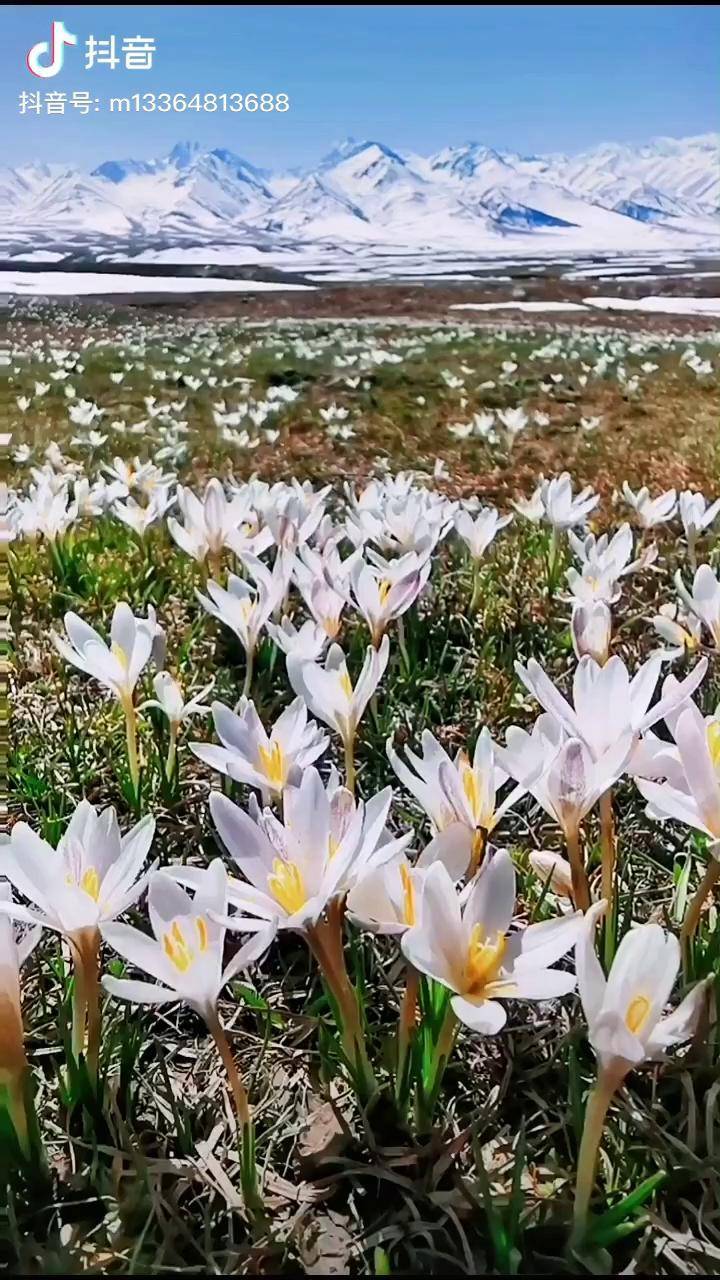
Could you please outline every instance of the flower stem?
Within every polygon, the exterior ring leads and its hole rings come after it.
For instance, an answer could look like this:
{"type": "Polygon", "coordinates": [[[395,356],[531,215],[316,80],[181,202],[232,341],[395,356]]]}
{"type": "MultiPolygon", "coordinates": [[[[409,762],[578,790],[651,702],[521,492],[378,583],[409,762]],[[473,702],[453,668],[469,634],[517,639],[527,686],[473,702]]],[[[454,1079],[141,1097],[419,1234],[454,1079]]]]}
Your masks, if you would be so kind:
{"type": "Polygon", "coordinates": [[[12,1078],[8,1079],[6,1089],[7,1109],[14,1128],[19,1148],[25,1160],[29,1161],[31,1157],[31,1149],[26,1104],[26,1080],[28,1070],[26,1066],[19,1074],[13,1074],[12,1078]]]}
{"type": "Polygon", "coordinates": [[[598,1152],[608,1108],[622,1078],[615,1072],[601,1069],[596,1085],[588,1099],[578,1160],[571,1247],[579,1245],[586,1234],[588,1211],[594,1183],[598,1152]]]}
{"type": "Polygon", "coordinates": [[[214,1008],[207,1018],[207,1024],[221,1060],[225,1069],[231,1091],[240,1134],[241,1184],[245,1205],[249,1213],[254,1216],[262,1213],[263,1207],[258,1185],[254,1127],[247,1093],[224,1029],[214,1008]]]}
{"type": "Polygon", "coordinates": [[[604,956],[606,968],[609,970],[614,954],[615,933],[614,926],[614,909],[616,848],[615,829],[611,787],[600,797],[601,851],[602,863],[601,896],[607,903],[604,925],[604,956]]]}
{"type": "Polygon", "coordinates": [[[308,942],[319,965],[336,1010],[343,1050],[356,1092],[362,1104],[367,1105],[377,1093],[378,1086],[367,1053],[364,1030],[357,995],[348,975],[344,954],[342,925],[344,910],[343,904],[336,900],[329,904],[326,918],[307,929],[308,942]]]}
{"type": "Polygon", "coordinates": [[[570,864],[574,903],[576,908],[584,912],[588,910],[590,903],[589,889],[580,842],[580,834],[579,827],[569,827],[565,833],[568,856],[570,864]]]}
{"type": "Polygon", "coordinates": [[[246,667],[242,693],[244,697],[249,697],[252,683],[254,666],[254,647],[246,649],[246,667]]]}
{"type": "Polygon", "coordinates": [[[98,928],[85,928],[70,936],[73,955],[74,973],[73,1017],[72,1028],[72,1050],[76,1061],[84,1055],[89,1075],[93,1080],[97,1079],[101,1033],[101,1013],[99,971],[101,937],[98,928]]]}
{"type": "Polygon", "coordinates": [[[177,757],[178,725],[176,721],[171,721],[169,728],[169,744],[167,757],[165,767],[166,780],[171,781],[175,770],[177,757]]]}
{"type": "Polygon", "coordinates": [[[397,619],[397,631],[398,645],[405,672],[408,677],[411,673],[411,666],[407,648],[404,622],[404,618],[401,614],[397,619]]]}
{"type": "Polygon", "coordinates": [[[700,883],[686,910],[681,929],[680,938],[684,966],[687,970],[689,948],[690,943],[696,932],[705,902],[720,877],[720,861],[712,855],[700,883]]]}
{"type": "Polygon", "coordinates": [[[469,614],[473,617],[478,611],[480,606],[482,595],[481,563],[478,559],[473,562],[473,588],[471,597],[468,608],[469,614]]]}
{"type": "Polygon", "coordinates": [[[137,722],[136,711],[133,703],[130,698],[123,703],[126,725],[126,735],[127,753],[130,776],[136,803],[139,803],[140,795],[139,781],[140,775],[137,739],[137,722]]]}
{"type": "Polygon", "coordinates": [[[345,786],[353,796],[355,792],[356,776],[354,749],[354,735],[345,739],[344,748],[345,770],[345,786]]]}
{"type": "Polygon", "coordinates": [[[405,972],[405,987],[400,1006],[397,1039],[397,1055],[395,1089],[395,1094],[398,1107],[404,1108],[407,1102],[410,1085],[410,1054],[417,1027],[417,1008],[420,974],[408,961],[405,972]]]}

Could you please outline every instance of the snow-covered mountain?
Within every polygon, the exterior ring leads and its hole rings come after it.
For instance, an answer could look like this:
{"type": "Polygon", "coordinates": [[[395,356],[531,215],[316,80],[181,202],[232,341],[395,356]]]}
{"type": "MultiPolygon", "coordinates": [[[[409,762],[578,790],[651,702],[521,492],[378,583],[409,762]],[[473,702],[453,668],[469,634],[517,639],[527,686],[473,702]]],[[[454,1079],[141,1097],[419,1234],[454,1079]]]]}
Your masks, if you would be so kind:
{"type": "Polygon", "coordinates": [[[580,155],[523,155],[474,142],[447,147],[429,156],[403,154],[380,141],[345,139],[309,170],[274,174],[223,148],[209,149],[184,141],[160,159],[108,159],[88,174],[59,164],[0,169],[0,252],[17,258],[29,249],[90,245],[102,239],[104,253],[115,245],[117,256],[137,254],[149,237],[160,252],[164,245],[192,248],[197,262],[198,246],[242,245],[286,250],[294,244],[370,245],[384,249],[453,250],[482,253],[513,249],[642,250],[720,247],[720,134],[681,139],[659,138],[638,147],[606,143],[580,155]]]}

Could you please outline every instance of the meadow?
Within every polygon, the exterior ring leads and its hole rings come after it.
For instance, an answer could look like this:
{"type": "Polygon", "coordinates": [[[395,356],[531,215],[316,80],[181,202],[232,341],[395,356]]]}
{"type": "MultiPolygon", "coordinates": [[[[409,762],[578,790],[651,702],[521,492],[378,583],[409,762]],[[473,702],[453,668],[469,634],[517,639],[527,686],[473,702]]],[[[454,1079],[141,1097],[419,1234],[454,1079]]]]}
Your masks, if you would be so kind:
{"type": "Polygon", "coordinates": [[[248,322],[173,310],[17,304],[0,323],[0,424],[5,472],[0,511],[5,830],[0,859],[0,1154],[3,1264],[14,1274],[716,1274],[720,1255],[717,989],[720,933],[714,887],[720,876],[720,440],[717,423],[720,335],[658,326],[328,320],[248,322]]]}

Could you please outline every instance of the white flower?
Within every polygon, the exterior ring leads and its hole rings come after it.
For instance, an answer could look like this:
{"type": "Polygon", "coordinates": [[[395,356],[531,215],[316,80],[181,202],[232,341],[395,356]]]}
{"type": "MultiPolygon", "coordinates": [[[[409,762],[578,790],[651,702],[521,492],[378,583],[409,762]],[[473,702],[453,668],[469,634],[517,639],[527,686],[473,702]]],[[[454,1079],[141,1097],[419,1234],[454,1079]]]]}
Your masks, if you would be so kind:
{"type": "Polygon", "coordinates": [[[506,850],[498,850],[488,859],[468,891],[461,899],[445,866],[438,862],[430,867],[424,879],[420,922],[405,932],[401,944],[404,955],[414,967],[453,991],[451,1003],[455,1015],[470,1028],[485,1034],[496,1034],[505,1024],[507,1015],[500,999],[543,1000],[565,995],[575,988],[575,975],[549,967],[574,946],[582,916],[578,915],[540,923],[509,933],[515,907],[515,871],[506,850]]]}
{"type": "Polygon", "coordinates": [[[68,640],[51,632],[54,647],[66,661],[95,678],[113,693],[123,705],[131,704],[135,686],[152,653],[154,638],[154,631],[149,621],[135,617],[127,603],[121,602],[115,606],[112,620],[109,646],[95,630],[74,612],[67,612],[64,620],[68,640]]]}
{"type": "Polygon", "coordinates": [[[701,534],[712,525],[720,512],[720,497],[709,505],[702,493],[687,490],[682,492],[679,497],[679,512],[691,556],[694,554],[696,543],[701,534]]]}
{"type": "Polygon", "coordinates": [[[715,647],[720,649],[720,582],[710,566],[703,563],[694,574],[692,593],[685,587],[680,570],[675,574],[675,583],[679,594],[686,608],[700,620],[710,633],[715,647]]]}
{"type": "Polygon", "coordinates": [[[596,600],[591,604],[577,604],[573,609],[571,620],[571,633],[574,651],[577,657],[589,656],[600,665],[604,665],[608,658],[612,629],[612,617],[610,609],[602,600],[596,600]]]}
{"type": "Polygon", "coordinates": [[[462,510],[456,513],[454,522],[457,532],[467,547],[473,560],[481,560],[488,548],[494,540],[498,532],[509,524],[513,518],[511,514],[501,516],[495,508],[487,507],[480,510],[473,518],[467,510],[462,510]]]}
{"type": "Polygon", "coordinates": [[[365,830],[365,808],[360,804],[355,807],[348,823],[338,825],[330,800],[315,767],[305,768],[298,787],[287,786],[283,793],[283,824],[267,809],[256,821],[219,792],[211,792],[210,808],[213,821],[223,844],[248,882],[233,881],[230,900],[243,911],[267,919],[277,919],[280,927],[303,931],[317,922],[330,901],[344,894],[346,879],[354,866],[367,860],[377,849],[377,834],[365,830]]]}
{"type": "Polygon", "coordinates": [[[287,583],[287,563],[282,556],[278,556],[272,574],[263,563],[253,557],[247,556],[244,561],[255,580],[255,587],[233,574],[229,574],[227,589],[211,579],[207,584],[207,595],[197,591],[198,598],[206,611],[231,629],[239,639],[248,656],[254,653],[261,632],[268,620],[284,599],[287,583]]]}
{"type": "Polygon", "coordinates": [[[373,645],[378,647],[390,622],[398,618],[410,608],[427,582],[431,567],[429,557],[420,565],[414,556],[408,570],[393,581],[383,577],[378,571],[360,559],[355,563],[351,576],[352,591],[357,608],[367,623],[373,645]]]}
{"type": "Polygon", "coordinates": [[[587,486],[574,496],[572,492],[572,480],[568,472],[563,472],[559,477],[555,477],[550,480],[542,480],[530,499],[516,501],[512,505],[529,520],[536,522],[543,519],[556,530],[566,530],[582,524],[599,503],[600,497],[594,493],[591,487],[587,486]]]}
{"type": "Polygon", "coordinates": [[[674,735],[684,776],[684,787],[677,786],[678,780],[659,782],[637,778],[636,783],[642,795],[648,802],[654,816],[676,819],[706,834],[711,840],[711,852],[720,859],[720,721],[712,717],[707,724],[697,709],[690,705],[678,718],[674,727],[674,735]]]}
{"type": "Polygon", "coordinates": [[[593,935],[596,923],[606,904],[602,902],[595,905],[586,916],[576,947],[576,968],[579,993],[588,1026],[589,1038],[603,1070],[618,1082],[632,1069],[648,1059],[662,1058],[668,1049],[690,1037],[698,1020],[707,989],[705,983],[698,983],[673,1012],[663,1017],[680,966],[680,949],[676,938],[652,922],[631,929],[623,938],[614,957],[607,981],[596,954],[593,935]]]}
{"type": "Polygon", "coordinates": [[[622,487],[622,493],[626,502],[634,511],[640,526],[647,529],[652,528],[671,519],[675,512],[677,495],[675,489],[669,490],[651,499],[648,487],[643,487],[634,493],[625,480],[622,487]]]}
{"type": "MultiPolygon", "coordinates": [[[[0,1082],[11,1088],[15,1082],[19,1083],[27,1065],[24,1047],[23,1023],[21,1007],[20,970],[40,940],[42,926],[38,924],[21,933],[16,930],[10,916],[3,911],[0,915],[0,1082]]],[[[0,882],[0,902],[9,906],[12,902],[12,892],[9,883],[0,882]]],[[[0,865],[3,856],[0,851],[0,865]]]]}
{"type": "Polygon", "coordinates": [[[298,784],[303,769],[314,762],[326,750],[328,739],[314,721],[308,721],[307,708],[302,698],[298,697],[279,715],[268,735],[252,701],[242,697],[235,712],[217,700],[212,708],[215,730],[223,746],[197,742],[189,744],[194,754],[206,764],[237,781],[258,789],[266,796],[279,796],[287,784],[298,784]]]}
{"type": "MultiPolygon", "coordinates": [[[[155,979],[155,983],[105,976],[102,984],[110,994],[138,1003],[155,1004],[183,1000],[212,1025],[220,990],[239,972],[258,960],[267,949],[275,934],[275,924],[260,925],[257,920],[242,921],[242,931],[254,934],[223,969],[223,952],[226,928],[220,921],[227,913],[228,889],[227,872],[219,857],[197,876],[195,896],[193,900],[168,872],[158,871],[151,877],[148,896],[148,909],[153,937],[123,923],[106,924],[102,931],[105,941],[126,960],[155,979]]],[[[236,918],[237,929],[241,927],[240,919],[236,918]]]]}
{"type": "Polygon", "coordinates": [[[408,747],[407,756],[411,769],[394,750],[389,739],[387,746],[387,754],[394,771],[428,815],[435,831],[440,832],[456,822],[462,824],[468,832],[468,859],[472,841],[478,831],[487,835],[493,831],[509,809],[524,793],[524,787],[518,786],[511,789],[502,802],[498,802],[498,793],[508,779],[507,773],[496,763],[494,743],[487,727],[483,727],[477,738],[472,763],[465,751],[458,751],[453,761],[429,731],[423,731],[421,739],[422,755],[417,757],[408,747]]]}
{"type": "Polygon", "coordinates": [[[660,606],[657,614],[650,620],[655,630],[662,639],[672,647],[661,652],[664,658],[670,660],[694,653],[699,649],[702,638],[702,621],[695,616],[686,614],[680,610],[678,604],[672,602],[660,606]]]}
{"type": "Polygon", "coordinates": [[[357,683],[353,686],[342,649],[337,645],[332,645],[323,666],[289,655],[287,665],[290,682],[295,692],[304,699],[312,714],[337,732],[346,746],[354,741],[361,718],[385,671],[389,656],[389,640],[385,635],[378,649],[369,646],[357,683]]]}
{"type": "Polygon", "coordinates": [[[582,740],[597,761],[620,741],[628,740],[631,744],[644,732],[689,699],[701,683],[707,670],[707,660],[701,660],[686,678],[663,691],[663,696],[651,706],[662,664],[662,656],[655,654],[643,663],[631,679],[623,660],[615,655],[601,667],[592,657],[585,656],[580,659],[573,679],[573,706],[567,701],[535,660],[531,659],[526,667],[517,662],[516,670],[522,681],[546,710],[553,715],[566,732],[582,740]]]}
{"type": "Polygon", "coordinates": [[[289,617],[284,616],[279,625],[269,622],[265,625],[268,633],[283,652],[287,655],[291,654],[300,659],[315,661],[321,657],[328,643],[328,635],[325,629],[309,618],[297,629],[289,617]]]}
{"type": "Polygon", "coordinates": [[[159,671],[154,678],[153,685],[156,696],[154,700],[148,700],[143,706],[148,707],[155,707],[163,712],[170,724],[178,728],[195,715],[206,715],[212,709],[202,701],[213,687],[212,680],[195,695],[186,701],[183,689],[179,682],[166,671],[159,671]]]}
{"type": "Polygon", "coordinates": [[[115,810],[111,808],[99,812],[84,799],[75,810],[56,850],[22,821],[12,827],[10,842],[0,850],[0,871],[33,906],[32,910],[13,909],[9,914],[43,925],[69,937],[85,930],[92,930],[122,913],[141,896],[147,881],[147,874],[138,878],[153,840],[155,825],[153,817],[147,816],[121,837],[115,810]]]}
{"type": "Polygon", "coordinates": [[[467,867],[467,844],[466,833],[462,825],[456,824],[445,829],[429,843],[414,865],[402,851],[381,865],[367,867],[358,876],[347,897],[347,913],[360,925],[379,935],[399,935],[420,922],[424,880],[428,870],[436,861],[442,863],[453,881],[460,879],[467,867]]]}

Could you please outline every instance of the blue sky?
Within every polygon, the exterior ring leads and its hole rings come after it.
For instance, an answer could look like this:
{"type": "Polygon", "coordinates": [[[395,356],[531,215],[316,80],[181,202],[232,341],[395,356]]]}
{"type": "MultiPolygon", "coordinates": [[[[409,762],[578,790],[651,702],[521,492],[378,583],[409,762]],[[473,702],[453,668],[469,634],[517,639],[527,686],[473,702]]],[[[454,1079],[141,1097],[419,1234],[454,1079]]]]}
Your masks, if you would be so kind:
{"type": "Polygon", "coordinates": [[[376,137],[401,150],[432,151],[448,143],[474,139],[523,151],[576,151],[605,140],[640,141],[661,133],[680,136],[719,128],[717,53],[720,42],[720,7],[713,5],[581,5],[431,6],[359,5],[180,6],[4,5],[0,46],[0,111],[4,164],[18,164],[30,159],[59,160],[89,167],[107,158],[160,156],[183,137],[231,149],[257,163],[283,168],[312,162],[344,136],[376,137]],[[285,115],[201,114],[111,115],[105,107],[86,116],[20,117],[17,100],[21,91],[87,91],[103,100],[136,92],[287,92],[292,106],[285,115]],[[157,48],[152,71],[85,69],[81,44],[89,36],[154,36],[157,48]],[[80,38],[57,77],[39,80],[28,72],[24,60],[30,46],[49,38],[51,19],[60,19],[80,38]]]}

